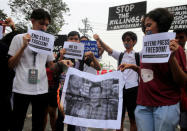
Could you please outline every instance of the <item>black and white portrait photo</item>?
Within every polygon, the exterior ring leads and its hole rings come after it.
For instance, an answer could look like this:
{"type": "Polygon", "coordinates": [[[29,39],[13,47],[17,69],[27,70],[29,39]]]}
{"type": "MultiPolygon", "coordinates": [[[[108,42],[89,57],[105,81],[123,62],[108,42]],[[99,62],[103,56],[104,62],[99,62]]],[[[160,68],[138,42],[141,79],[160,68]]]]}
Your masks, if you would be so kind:
{"type": "Polygon", "coordinates": [[[117,118],[117,111],[119,99],[118,98],[119,83],[117,79],[111,79],[105,80],[98,82],[95,83],[84,78],[82,78],[76,75],[70,75],[68,86],[66,93],[65,101],[66,105],[66,114],[72,116],[83,118],[92,119],[107,120],[111,119],[112,120],[116,120],[117,118]]]}
{"type": "MultiPolygon", "coordinates": [[[[113,76],[111,75],[107,75],[110,77],[104,77],[101,79],[96,77],[102,77],[94,75],[84,72],[79,71],[75,69],[71,69],[74,70],[69,75],[69,79],[65,79],[65,85],[63,91],[65,91],[64,103],[64,107],[65,115],[68,115],[64,118],[70,117],[69,118],[71,117],[71,121],[72,123],[72,118],[76,120],[80,120],[79,119],[83,120],[87,120],[87,122],[92,121],[98,121],[99,123],[99,120],[106,121],[118,121],[118,117],[121,111],[119,109],[122,107],[118,104],[123,102],[121,102],[120,91],[120,81],[118,77],[110,78],[113,76]],[[85,75],[82,76],[81,73],[85,75]],[[86,78],[85,76],[86,73],[86,78]]],[[[78,124],[79,127],[82,124],[78,124]]],[[[92,126],[90,127],[94,127],[96,126],[92,126]]]]}

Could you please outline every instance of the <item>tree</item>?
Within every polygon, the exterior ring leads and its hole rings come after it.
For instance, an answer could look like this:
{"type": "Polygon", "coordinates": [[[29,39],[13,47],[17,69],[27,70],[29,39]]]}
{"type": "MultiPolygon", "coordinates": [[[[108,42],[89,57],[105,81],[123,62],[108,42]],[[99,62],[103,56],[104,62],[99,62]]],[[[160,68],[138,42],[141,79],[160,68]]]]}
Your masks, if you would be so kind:
{"type": "Polygon", "coordinates": [[[0,21],[3,21],[7,18],[7,14],[4,13],[3,10],[0,9],[0,21]]]}
{"type": "Polygon", "coordinates": [[[69,8],[68,8],[66,3],[61,0],[9,0],[9,4],[12,11],[12,13],[17,14],[14,16],[17,16],[17,20],[18,20],[20,24],[17,25],[28,25],[28,21],[30,20],[30,16],[33,10],[38,8],[42,8],[48,11],[51,16],[51,22],[48,28],[47,32],[51,33],[52,34],[57,34],[60,30],[61,28],[64,24],[65,23],[63,15],[69,12],[69,8]]]}
{"type": "Polygon", "coordinates": [[[27,27],[25,23],[26,22],[23,22],[19,21],[19,22],[15,24],[16,28],[17,31],[21,33],[23,33],[27,32],[27,27]]]}

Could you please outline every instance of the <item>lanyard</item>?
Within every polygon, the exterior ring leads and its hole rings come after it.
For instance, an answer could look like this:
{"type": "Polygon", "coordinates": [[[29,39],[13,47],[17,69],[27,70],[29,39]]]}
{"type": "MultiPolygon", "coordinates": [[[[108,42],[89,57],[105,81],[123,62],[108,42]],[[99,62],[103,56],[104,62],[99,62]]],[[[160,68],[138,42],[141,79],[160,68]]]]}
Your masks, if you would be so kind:
{"type": "Polygon", "coordinates": [[[36,62],[36,58],[37,52],[32,51],[34,52],[32,52],[33,56],[33,65],[35,68],[36,62]]]}

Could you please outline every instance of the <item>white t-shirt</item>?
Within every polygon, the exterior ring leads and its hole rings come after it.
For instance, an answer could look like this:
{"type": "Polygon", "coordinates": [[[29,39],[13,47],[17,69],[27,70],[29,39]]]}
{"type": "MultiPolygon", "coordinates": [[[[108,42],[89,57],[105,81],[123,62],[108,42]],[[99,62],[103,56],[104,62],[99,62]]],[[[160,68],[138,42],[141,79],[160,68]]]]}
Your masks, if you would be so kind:
{"type": "MultiPolygon", "coordinates": [[[[124,69],[123,75],[124,73],[123,78],[125,82],[125,87],[126,89],[138,86],[138,73],[131,69],[126,69],[125,71],[124,69]]],[[[131,51],[130,53],[124,52],[124,54],[120,64],[124,63],[131,64],[136,64],[135,55],[135,51],[131,51]]],[[[119,60],[120,52],[118,52],[114,50],[113,50],[112,54],[110,55],[118,61],[119,60]]]]}
{"type": "MultiPolygon", "coordinates": [[[[16,73],[15,76],[13,84],[13,92],[19,93],[22,94],[32,95],[43,94],[48,92],[48,82],[46,72],[46,67],[45,69],[46,62],[53,61],[54,59],[52,52],[51,55],[39,54],[36,55],[36,58],[35,67],[33,63],[34,57],[33,52],[27,47],[26,47],[18,64],[14,69],[16,73]],[[38,80],[37,84],[31,84],[28,82],[29,70],[30,69],[37,69],[38,71],[38,80]]],[[[14,37],[11,43],[8,54],[12,56],[14,56],[18,50],[22,47],[23,43],[23,36],[26,34],[19,34],[14,37]]]]}

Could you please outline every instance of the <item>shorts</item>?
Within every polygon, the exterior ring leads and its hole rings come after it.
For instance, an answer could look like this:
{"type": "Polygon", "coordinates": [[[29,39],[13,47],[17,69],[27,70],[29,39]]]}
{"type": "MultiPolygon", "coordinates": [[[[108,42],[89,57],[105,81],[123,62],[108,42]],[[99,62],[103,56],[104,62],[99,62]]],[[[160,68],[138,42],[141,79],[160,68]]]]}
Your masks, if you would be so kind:
{"type": "Polygon", "coordinates": [[[181,128],[186,129],[187,129],[187,112],[181,112],[180,117],[180,123],[179,124],[181,128]]]}
{"type": "Polygon", "coordinates": [[[134,87],[127,89],[126,90],[124,86],[123,91],[123,103],[122,114],[122,118],[125,118],[125,114],[126,110],[126,108],[128,113],[129,119],[134,120],[135,120],[135,117],[134,112],[137,104],[136,103],[137,95],[138,87],[134,87]]]}
{"type": "Polygon", "coordinates": [[[57,92],[49,92],[48,95],[48,105],[51,107],[57,107],[57,92]]]}

